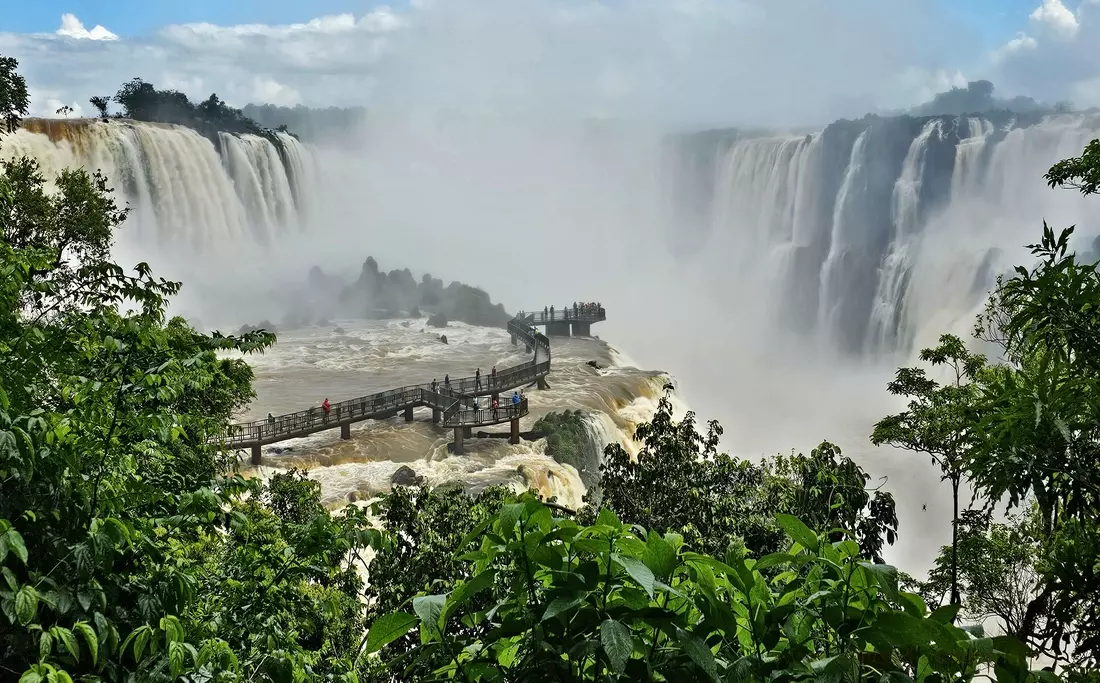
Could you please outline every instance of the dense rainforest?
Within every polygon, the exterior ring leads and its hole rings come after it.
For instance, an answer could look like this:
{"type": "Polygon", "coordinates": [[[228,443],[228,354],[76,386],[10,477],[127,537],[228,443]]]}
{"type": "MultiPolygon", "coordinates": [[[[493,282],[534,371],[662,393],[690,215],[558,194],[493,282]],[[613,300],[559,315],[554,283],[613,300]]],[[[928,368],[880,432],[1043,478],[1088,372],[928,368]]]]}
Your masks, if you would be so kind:
{"type": "MultiPolygon", "coordinates": [[[[885,391],[909,398],[905,412],[882,417],[869,438],[935,462],[955,496],[953,536],[926,581],[916,580],[881,560],[885,545],[906,542],[889,493],[870,486],[868,474],[828,442],[809,453],[747,462],[718,452],[721,426],[674,419],[667,396],[651,422],[637,428],[638,457],[613,444],[605,450],[591,498],[579,511],[500,488],[479,493],[399,487],[372,505],[331,512],[320,505],[318,484],[296,471],[263,482],[239,475],[234,454],[217,445],[233,413],[253,398],[251,367],[219,352],[261,353],[276,340],[268,333],[204,334],[164,311],[181,284],[157,278],[144,263],[128,270],[108,258],[113,236],[128,213],[111,198],[108,178],[79,168],[63,171],[51,190],[33,159],[3,161],[0,183],[0,680],[43,681],[814,681],[1096,681],[1100,642],[1100,280],[1095,263],[1080,263],[1067,242],[1073,230],[1042,227],[1034,260],[999,282],[974,333],[1000,348],[1002,360],[990,362],[950,335],[920,355],[921,367],[901,368],[885,391]],[[965,485],[977,493],[977,504],[960,510],[958,491],[965,485]]],[[[1050,169],[1048,183],[1093,195],[1100,187],[1100,140],[1050,169]]],[[[14,59],[0,58],[0,116],[10,132],[28,110],[27,86],[14,59]]]]}

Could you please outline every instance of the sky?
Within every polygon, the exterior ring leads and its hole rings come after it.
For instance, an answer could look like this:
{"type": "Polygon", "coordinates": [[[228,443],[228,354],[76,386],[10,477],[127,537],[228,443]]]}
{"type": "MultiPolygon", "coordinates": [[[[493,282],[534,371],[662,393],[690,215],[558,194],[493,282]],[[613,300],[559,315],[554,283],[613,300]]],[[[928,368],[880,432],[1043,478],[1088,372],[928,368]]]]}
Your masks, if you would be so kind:
{"type": "Polygon", "coordinates": [[[537,111],[545,115],[629,117],[690,124],[812,124],[869,111],[903,108],[928,100],[934,93],[984,77],[993,81],[1000,96],[1023,94],[1050,102],[1069,100],[1082,107],[1100,103],[1100,0],[624,0],[344,0],[193,0],[177,3],[124,0],[38,0],[0,14],[0,53],[17,57],[31,87],[35,114],[50,114],[64,104],[86,115],[88,96],[112,94],[122,82],[136,76],[201,100],[214,91],[231,104],[414,106],[487,111],[537,111]]]}

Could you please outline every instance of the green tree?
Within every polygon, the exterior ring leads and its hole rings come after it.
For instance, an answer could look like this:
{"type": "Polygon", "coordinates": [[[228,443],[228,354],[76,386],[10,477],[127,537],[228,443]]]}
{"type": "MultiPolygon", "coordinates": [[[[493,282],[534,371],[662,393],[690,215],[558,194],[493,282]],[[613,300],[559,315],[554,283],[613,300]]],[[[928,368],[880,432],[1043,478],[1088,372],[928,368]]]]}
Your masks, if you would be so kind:
{"type": "Polygon", "coordinates": [[[23,76],[17,72],[18,62],[15,58],[0,56],[0,125],[0,133],[13,133],[29,110],[29,97],[26,82],[23,76]]]}
{"type": "Polygon", "coordinates": [[[110,101],[110,97],[98,96],[94,96],[89,99],[89,101],[97,111],[101,119],[106,120],[109,118],[108,108],[110,101]]]}
{"type": "Polygon", "coordinates": [[[779,551],[784,541],[783,530],[773,521],[779,512],[807,518],[819,529],[849,531],[859,536],[869,558],[880,559],[883,539],[892,544],[898,531],[893,499],[888,493],[867,491],[868,475],[834,445],[824,442],[807,457],[800,454],[764,459],[759,465],[716,451],[722,428],[717,422],[710,422],[705,436],[697,430],[693,412],[678,422],[673,419],[668,387],[651,422],[639,426],[634,436],[643,446],[634,459],[618,443],[607,446],[600,470],[601,504],[629,522],[662,532],[669,531],[683,534],[695,547],[719,557],[731,549],[744,549],[757,557],[779,551]]]}
{"type": "Polygon", "coordinates": [[[910,398],[907,411],[881,419],[875,426],[870,440],[876,445],[885,444],[928,455],[943,473],[942,479],[950,482],[952,497],[952,521],[951,604],[961,604],[958,580],[958,557],[959,491],[976,437],[974,418],[979,386],[974,381],[986,366],[985,356],[968,351],[961,339],[953,335],[943,335],[937,347],[921,350],[920,359],[936,368],[943,368],[950,377],[943,385],[932,379],[923,368],[900,368],[888,388],[889,393],[910,398]]]}

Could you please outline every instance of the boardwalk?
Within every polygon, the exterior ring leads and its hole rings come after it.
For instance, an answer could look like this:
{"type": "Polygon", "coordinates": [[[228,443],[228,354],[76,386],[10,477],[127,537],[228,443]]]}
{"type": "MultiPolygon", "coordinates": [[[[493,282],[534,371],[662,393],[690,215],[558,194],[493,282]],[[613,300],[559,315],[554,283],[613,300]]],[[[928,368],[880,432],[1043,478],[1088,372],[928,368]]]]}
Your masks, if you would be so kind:
{"type": "Polygon", "coordinates": [[[591,336],[591,324],[606,321],[606,310],[600,305],[590,305],[568,306],[560,309],[547,307],[540,311],[526,315],[524,319],[529,325],[545,326],[547,336],[591,336]]]}
{"type": "MultiPolygon", "coordinates": [[[[427,406],[433,410],[433,421],[455,430],[455,453],[462,453],[464,438],[469,437],[472,427],[510,422],[512,443],[518,442],[519,418],[529,413],[526,397],[514,406],[506,392],[523,387],[541,383],[550,371],[550,345],[547,337],[536,330],[534,325],[543,324],[535,316],[515,317],[507,325],[513,344],[523,342],[533,357],[530,361],[499,371],[494,379],[491,375],[452,380],[449,385],[433,383],[406,386],[332,404],[327,417],[319,407],[257,421],[231,425],[226,433],[213,441],[232,449],[251,449],[252,463],[259,464],[262,446],[340,427],[342,439],[350,439],[350,425],[364,420],[391,418],[402,412],[406,421],[412,422],[414,409],[427,406]],[[480,408],[474,409],[473,398],[481,396],[499,397],[499,407],[494,410],[481,401],[480,408]]],[[[585,323],[597,322],[595,317],[585,323]]]]}

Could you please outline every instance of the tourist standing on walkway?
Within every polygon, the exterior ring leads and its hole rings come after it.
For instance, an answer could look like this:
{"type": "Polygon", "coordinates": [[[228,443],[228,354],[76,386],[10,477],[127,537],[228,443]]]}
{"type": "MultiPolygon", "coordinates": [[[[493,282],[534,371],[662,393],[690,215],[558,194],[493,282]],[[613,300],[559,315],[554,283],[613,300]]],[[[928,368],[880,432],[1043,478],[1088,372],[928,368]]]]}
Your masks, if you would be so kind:
{"type": "Polygon", "coordinates": [[[433,378],[433,380],[431,384],[431,391],[434,393],[438,393],[438,385],[437,380],[433,378]]]}
{"type": "Polygon", "coordinates": [[[491,375],[490,386],[496,386],[497,382],[497,370],[495,364],[491,370],[491,375]]]}
{"type": "Polygon", "coordinates": [[[545,320],[548,316],[548,308],[544,306],[543,319],[545,320]]]}
{"type": "Polygon", "coordinates": [[[323,402],[321,406],[324,414],[324,418],[327,420],[330,414],[331,410],[331,406],[328,398],[326,397],[323,402]]]}
{"type": "Polygon", "coordinates": [[[518,391],[517,391],[513,393],[512,399],[512,403],[514,407],[518,408],[520,401],[520,397],[518,393],[518,391]]]}
{"type": "Polygon", "coordinates": [[[492,411],[493,419],[497,419],[498,415],[499,402],[497,398],[492,398],[492,411]]]}
{"type": "Polygon", "coordinates": [[[555,309],[553,305],[551,305],[550,308],[550,318],[554,320],[555,309]]]}
{"type": "Polygon", "coordinates": [[[444,387],[449,389],[450,385],[449,376],[449,374],[445,374],[444,385],[444,387]]]}
{"type": "Polygon", "coordinates": [[[481,390],[481,377],[480,368],[477,367],[475,375],[475,384],[476,390],[481,390]]]}

